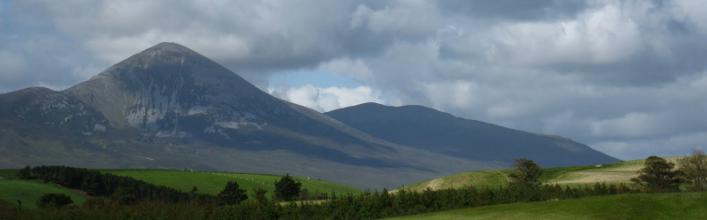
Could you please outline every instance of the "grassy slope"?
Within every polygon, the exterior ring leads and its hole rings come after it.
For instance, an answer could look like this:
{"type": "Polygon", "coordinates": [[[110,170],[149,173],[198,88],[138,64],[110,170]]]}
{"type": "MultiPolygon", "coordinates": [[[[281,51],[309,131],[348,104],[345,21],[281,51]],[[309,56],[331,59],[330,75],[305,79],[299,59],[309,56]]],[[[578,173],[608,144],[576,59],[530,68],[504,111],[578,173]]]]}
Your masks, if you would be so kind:
{"type": "MultiPolygon", "coordinates": [[[[598,182],[611,183],[629,183],[631,178],[636,176],[638,171],[642,166],[643,160],[634,160],[632,161],[626,161],[614,164],[603,165],[602,167],[586,166],[564,167],[552,168],[544,169],[541,179],[547,183],[554,183],[564,185],[571,185],[590,184],[598,182]]],[[[478,187],[493,187],[508,184],[508,178],[509,170],[500,170],[496,171],[480,171],[466,172],[425,181],[402,187],[406,189],[420,191],[429,187],[434,190],[453,188],[457,188],[472,185],[478,187]]],[[[675,158],[670,158],[674,163],[675,158]]]]}
{"type": "MultiPolygon", "coordinates": [[[[269,197],[274,188],[273,183],[279,179],[279,176],[254,174],[227,173],[219,172],[193,172],[170,170],[110,170],[109,172],[117,175],[128,176],[158,185],[163,185],[187,192],[191,191],[192,187],[196,185],[200,193],[216,194],[222,190],[227,181],[237,181],[242,188],[247,189],[250,194],[255,187],[261,187],[267,190],[269,197]]],[[[0,200],[4,201],[10,204],[16,205],[18,200],[22,201],[23,207],[30,208],[35,208],[37,199],[46,193],[62,193],[71,196],[73,200],[76,204],[82,204],[85,200],[85,196],[79,192],[51,184],[35,181],[19,180],[15,178],[15,170],[4,169],[0,171],[0,200]]],[[[334,192],[338,194],[357,193],[361,191],[351,187],[336,184],[320,180],[308,180],[303,178],[295,177],[303,183],[303,187],[310,192],[324,192],[329,193],[334,192]]]]}
{"type": "MultiPolygon", "coordinates": [[[[191,191],[192,187],[196,186],[199,192],[215,195],[222,190],[228,181],[236,181],[241,188],[245,189],[252,195],[252,189],[259,187],[268,191],[269,197],[274,188],[274,182],[280,179],[280,176],[255,174],[230,173],[222,172],[196,172],[173,170],[110,170],[105,172],[123,176],[128,176],[158,185],[162,185],[170,187],[186,192],[191,191]]],[[[309,179],[294,177],[301,182],[304,189],[311,193],[317,192],[328,193],[334,192],[338,194],[357,193],[361,191],[351,187],[336,184],[321,180],[309,179]]]]}
{"type": "Polygon", "coordinates": [[[21,200],[23,208],[36,208],[36,201],[43,195],[47,193],[59,193],[68,195],[71,197],[75,204],[82,204],[85,200],[85,196],[79,192],[75,191],[51,184],[44,183],[36,181],[18,180],[15,176],[16,170],[2,169],[4,170],[0,170],[0,200],[5,202],[14,206],[17,205],[17,200],[21,200]]]}
{"type": "Polygon", "coordinates": [[[592,197],[569,200],[528,203],[520,203],[461,209],[410,216],[406,216],[392,219],[427,219],[432,220],[455,219],[569,219],[573,220],[590,219],[707,219],[707,193],[673,193],[669,194],[634,194],[592,197]]]}

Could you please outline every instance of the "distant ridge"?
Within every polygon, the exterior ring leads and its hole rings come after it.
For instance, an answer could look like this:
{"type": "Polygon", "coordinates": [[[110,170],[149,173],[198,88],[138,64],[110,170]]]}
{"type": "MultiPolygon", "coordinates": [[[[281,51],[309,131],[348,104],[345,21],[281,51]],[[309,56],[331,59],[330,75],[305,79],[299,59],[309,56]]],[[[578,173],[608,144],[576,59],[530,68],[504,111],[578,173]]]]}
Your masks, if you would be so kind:
{"type": "Polygon", "coordinates": [[[326,114],[353,127],[373,135],[377,137],[391,142],[447,155],[480,161],[502,161],[507,162],[517,158],[527,158],[535,160],[546,166],[565,166],[615,162],[619,160],[584,145],[563,137],[536,134],[503,127],[483,122],[458,117],[426,107],[413,105],[397,107],[387,106],[376,103],[365,103],[359,105],[332,111],[326,114]]]}

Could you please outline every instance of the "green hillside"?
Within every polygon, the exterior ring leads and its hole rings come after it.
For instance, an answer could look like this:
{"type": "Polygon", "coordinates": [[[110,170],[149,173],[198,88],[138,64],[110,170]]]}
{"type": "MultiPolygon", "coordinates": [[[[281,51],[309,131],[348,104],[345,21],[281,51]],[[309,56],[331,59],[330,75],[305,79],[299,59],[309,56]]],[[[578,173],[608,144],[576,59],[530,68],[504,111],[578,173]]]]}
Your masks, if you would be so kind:
{"type": "Polygon", "coordinates": [[[489,206],[454,210],[393,218],[401,220],[406,219],[434,220],[457,219],[549,219],[568,219],[572,220],[593,219],[707,219],[707,193],[671,193],[669,194],[632,194],[590,197],[578,199],[527,203],[520,203],[489,206]]]}
{"type": "MultiPolygon", "coordinates": [[[[604,183],[629,183],[631,178],[637,176],[637,171],[643,167],[643,160],[632,160],[611,164],[605,164],[593,166],[582,166],[566,167],[548,168],[543,170],[543,175],[541,178],[545,183],[565,185],[576,185],[591,184],[599,182],[604,183]]],[[[434,190],[464,187],[466,186],[485,187],[495,187],[504,185],[508,183],[508,175],[511,170],[498,170],[494,171],[479,171],[465,172],[457,174],[424,181],[401,187],[407,190],[412,190],[421,191],[427,188],[434,190]]],[[[666,159],[675,163],[678,157],[666,159]]]]}
{"type": "Polygon", "coordinates": [[[47,193],[60,193],[68,195],[71,197],[75,204],[82,204],[85,200],[85,196],[78,192],[51,184],[42,183],[37,181],[19,180],[15,178],[15,170],[0,170],[0,200],[13,205],[17,205],[17,200],[21,201],[23,207],[28,208],[36,208],[36,201],[43,195],[47,193]]]}
{"type": "MultiPolygon", "coordinates": [[[[274,189],[274,183],[279,180],[281,176],[257,174],[231,173],[225,172],[198,172],[174,170],[108,170],[107,172],[122,176],[126,176],[145,181],[152,184],[161,185],[177,189],[186,192],[190,192],[193,187],[197,187],[198,192],[215,195],[222,190],[228,181],[236,181],[242,189],[246,189],[248,193],[252,193],[255,188],[259,187],[268,191],[268,197],[274,189]]],[[[309,193],[334,193],[339,194],[358,193],[360,190],[350,187],[321,180],[311,179],[299,177],[295,177],[309,193]]]]}

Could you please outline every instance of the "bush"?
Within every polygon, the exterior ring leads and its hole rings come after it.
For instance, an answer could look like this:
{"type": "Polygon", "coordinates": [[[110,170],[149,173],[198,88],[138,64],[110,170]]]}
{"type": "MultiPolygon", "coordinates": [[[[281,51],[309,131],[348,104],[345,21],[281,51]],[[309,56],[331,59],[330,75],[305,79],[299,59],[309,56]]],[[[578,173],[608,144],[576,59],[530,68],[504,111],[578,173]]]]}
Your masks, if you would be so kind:
{"type": "Polygon", "coordinates": [[[37,202],[37,206],[41,207],[42,208],[60,208],[68,205],[73,203],[73,200],[68,196],[63,194],[47,193],[49,194],[44,194],[37,202]]]}

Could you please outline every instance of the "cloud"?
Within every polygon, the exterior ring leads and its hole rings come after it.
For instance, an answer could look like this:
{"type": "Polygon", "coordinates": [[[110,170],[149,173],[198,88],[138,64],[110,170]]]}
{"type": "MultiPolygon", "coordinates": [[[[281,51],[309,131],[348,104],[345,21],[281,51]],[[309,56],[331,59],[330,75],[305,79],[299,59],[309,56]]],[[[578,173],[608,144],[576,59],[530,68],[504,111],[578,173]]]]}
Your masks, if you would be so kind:
{"type": "Polygon", "coordinates": [[[4,43],[0,48],[6,57],[0,63],[4,67],[0,89],[8,90],[30,85],[49,84],[56,88],[62,88],[82,80],[115,62],[161,41],[178,42],[212,58],[279,97],[323,111],[369,101],[393,104],[420,104],[434,107],[457,115],[535,132],[559,134],[575,139],[624,158],[644,157],[644,151],[659,153],[686,152],[703,140],[699,134],[707,132],[707,122],[702,115],[707,111],[707,40],[707,19],[704,4],[689,0],[621,1],[538,0],[516,1],[447,0],[443,1],[394,0],[386,1],[205,1],[172,0],[168,1],[110,1],[92,2],[67,0],[63,1],[18,1],[2,11],[0,38],[4,43]],[[288,83],[291,77],[312,78],[318,74],[331,74],[335,80],[314,80],[310,83],[288,83]]]}
{"type": "Polygon", "coordinates": [[[368,87],[362,86],[349,88],[345,87],[328,87],[322,88],[309,85],[304,85],[304,86],[289,88],[270,88],[269,92],[274,95],[286,100],[314,109],[321,112],[324,112],[369,102],[385,103],[380,97],[379,93],[368,87]]]}
{"type": "Polygon", "coordinates": [[[368,67],[366,63],[359,59],[353,60],[349,58],[338,58],[333,60],[326,62],[320,64],[317,69],[324,72],[329,72],[333,73],[347,76],[351,76],[359,80],[370,80],[373,76],[372,70],[368,67]]]}
{"type": "Polygon", "coordinates": [[[0,80],[4,81],[8,81],[15,80],[23,73],[27,66],[27,62],[25,61],[24,57],[8,51],[0,51],[0,80]]]}

